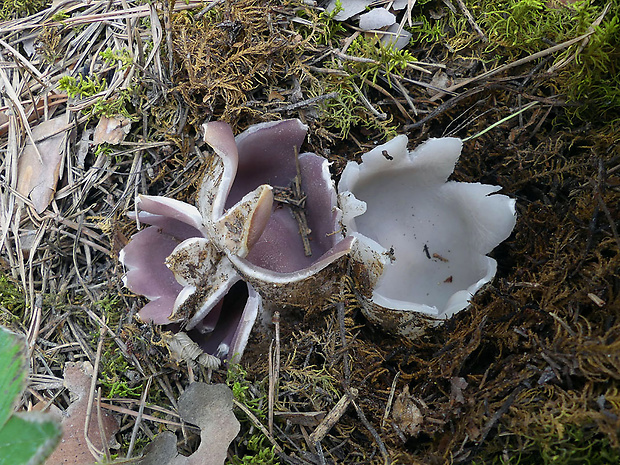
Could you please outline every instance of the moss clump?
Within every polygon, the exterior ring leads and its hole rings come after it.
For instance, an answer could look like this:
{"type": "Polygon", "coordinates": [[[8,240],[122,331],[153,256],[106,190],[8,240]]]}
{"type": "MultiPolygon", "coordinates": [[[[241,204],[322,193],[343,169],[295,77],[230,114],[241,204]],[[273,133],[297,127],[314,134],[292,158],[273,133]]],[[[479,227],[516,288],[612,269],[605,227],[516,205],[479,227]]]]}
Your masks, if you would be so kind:
{"type": "MultiPolygon", "coordinates": [[[[236,442],[236,451],[226,465],[275,465],[280,464],[274,446],[269,445],[264,435],[258,430],[252,427],[248,428],[252,424],[241,410],[239,418],[242,424],[241,440],[236,442]]],[[[267,396],[262,386],[253,384],[248,378],[248,372],[240,365],[230,365],[226,375],[226,382],[231,389],[235,400],[246,407],[250,412],[264,424],[267,420],[267,396]]]]}
{"type": "Polygon", "coordinates": [[[70,97],[85,98],[92,97],[105,89],[105,84],[97,75],[91,76],[84,76],[80,74],[78,78],[70,76],[63,76],[59,81],[59,89],[66,92],[70,97]]]}
{"type": "Polygon", "coordinates": [[[133,382],[125,378],[125,373],[132,368],[127,362],[122,354],[115,345],[110,345],[107,351],[102,354],[100,369],[100,382],[104,389],[103,393],[106,398],[139,398],[143,390],[142,384],[135,385],[133,382]]]}
{"type": "MultiPolygon", "coordinates": [[[[121,89],[105,100],[103,97],[94,100],[92,104],[86,107],[81,111],[85,114],[88,114],[94,117],[111,117],[121,115],[129,118],[133,118],[129,111],[131,98],[134,93],[133,89],[121,89]]],[[[104,91],[106,87],[106,83],[98,75],[84,76],[80,74],[77,78],[70,76],[64,76],[59,81],[59,89],[65,91],[70,97],[86,99],[94,96],[104,91]]]]}
{"type": "Polygon", "coordinates": [[[25,308],[25,300],[23,291],[19,285],[15,283],[12,279],[3,274],[0,274],[0,324],[6,326],[22,321],[25,308]]]}
{"type": "Polygon", "coordinates": [[[524,52],[530,54],[579,36],[593,29],[594,33],[589,38],[559,54],[555,61],[557,91],[567,95],[568,102],[580,103],[580,107],[569,109],[569,114],[586,120],[594,115],[618,119],[617,109],[620,105],[620,79],[618,65],[620,58],[620,1],[614,0],[609,3],[610,7],[598,26],[592,27],[605,10],[600,2],[582,1],[567,5],[540,0],[509,0],[499,2],[468,2],[473,10],[477,12],[481,27],[489,34],[490,44],[501,46],[513,54],[524,52]]]}
{"type": "Polygon", "coordinates": [[[295,74],[300,65],[297,52],[298,40],[293,40],[279,28],[273,27],[273,23],[279,20],[281,14],[269,4],[258,0],[243,0],[218,4],[207,14],[200,17],[188,11],[172,15],[172,40],[174,63],[173,90],[188,108],[188,123],[197,128],[210,115],[218,114],[218,118],[230,122],[235,122],[240,115],[251,110],[245,103],[252,98],[252,93],[278,80],[295,74]]]}
{"type": "MultiPolygon", "coordinates": [[[[612,448],[607,438],[596,433],[593,429],[587,426],[579,427],[570,425],[562,436],[551,434],[538,437],[527,442],[517,454],[509,454],[499,453],[492,459],[483,463],[507,465],[553,465],[557,464],[568,465],[608,465],[620,462],[620,452],[616,449],[612,448]]],[[[471,465],[482,463],[474,460],[471,465]]]]}
{"type": "MultiPolygon", "coordinates": [[[[380,138],[388,139],[396,135],[396,125],[391,116],[378,107],[372,110],[362,100],[374,100],[364,95],[369,92],[375,93],[385,78],[388,82],[388,88],[391,87],[390,77],[392,72],[401,75],[409,63],[417,61],[411,54],[382,44],[376,38],[359,36],[350,45],[345,53],[354,59],[325,59],[321,72],[305,75],[310,97],[316,97],[328,94],[336,95],[321,104],[321,110],[317,115],[318,125],[325,129],[336,133],[331,135],[343,139],[347,138],[353,128],[360,127],[368,131],[378,133],[380,138]]],[[[306,8],[298,10],[298,16],[307,22],[297,29],[306,42],[307,61],[314,63],[317,55],[330,56],[329,50],[340,48],[340,42],[348,36],[349,32],[340,22],[333,19],[338,10],[317,13],[313,8],[306,8]]],[[[390,94],[383,89],[383,95],[390,94]]]]}
{"type": "Polygon", "coordinates": [[[323,104],[320,116],[320,123],[323,128],[336,132],[336,136],[342,139],[346,139],[353,128],[360,127],[380,134],[380,138],[389,139],[396,135],[396,125],[391,116],[384,114],[380,117],[370,112],[368,108],[361,103],[359,95],[361,91],[360,86],[356,83],[357,77],[343,78],[328,74],[315,89],[311,90],[311,95],[316,96],[334,92],[336,96],[323,104]]]}
{"type": "Polygon", "coordinates": [[[505,0],[501,1],[466,2],[482,29],[488,34],[489,43],[484,56],[498,55],[512,59],[520,58],[574,38],[593,30],[593,34],[587,39],[557,54],[550,78],[557,92],[566,96],[568,103],[575,103],[579,106],[567,108],[568,115],[585,121],[593,117],[615,120],[619,118],[617,110],[620,106],[620,73],[618,68],[620,60],[620,1],[612,0],[607,11],[602,3],[587,0],[565,5],[561,3],[541,0],[505,0]],[[600,24],[595,24],[605,12],[600,24]]]}
{"type": "Polygon", "coordinates": [[[277,457],[274,446],[268,446],[264,437],[260,433],[256,433],[247,440],[247,450],[244,456],[234,455],[229,463],[227,462],[228,465],[278,465],[280,462],[277,457]]]}
{"type": "MultiPolygon", "coordinates": [[[[467,0],[466,5],[488,40],[484,42],[460,12],[452,13],[447,8],[431,9],[430,5],[416,4],[413,11],[414,24],[405,28],[412,33],[411,45],[429,53],[429,44],[434,51],[429,54],[444,63],[450,63],[451,59],[480,62],[488,70],[513,62],[585,34],[593,32],[588,38],[554,54],[552,58],[545,58],[544,71],[531,74],[540,91],[565,101],[564,112],[571,122],[596,120],[615,121],[619,120],[620,96],[620,0],[612,0],[608,3],[588,0],[575,2],[536,0],[485,0],[481,1],[467,0]]],[[[527,66],[532,69],[542,61],[537,59],[527,66]]],[[[524,74],[530,71],[525,67],[524,74]]]]}
{"type": "Polygon", "coordinates": [[[250,389],[252,384],[247,378],[247,371],[240,365],[230,365],[227,372],[226,382],[233,392],[233,398],[244,405],[258,418],[262,420],[266,419],[266,409],[267,407],[266,396],[263,392],[260,397],[250,389]]]}
{"type": "Polygon", "coordinates": [[[3,4],[0,8],[0,21],[14,19],[28,16],[36,13],[46,8],[51,4],[51,0],[3,0],[3,4]]]}

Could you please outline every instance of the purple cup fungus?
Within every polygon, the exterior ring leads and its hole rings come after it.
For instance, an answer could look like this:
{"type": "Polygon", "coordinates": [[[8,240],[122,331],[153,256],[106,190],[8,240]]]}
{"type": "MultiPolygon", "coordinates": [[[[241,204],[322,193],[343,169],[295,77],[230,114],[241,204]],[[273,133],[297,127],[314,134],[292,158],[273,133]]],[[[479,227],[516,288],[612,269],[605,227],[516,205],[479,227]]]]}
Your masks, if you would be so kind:
{"type": "Polygon", "coordinates": [[[338,188],[345,232],[357,238],[351,252],[352,259],[363,264],[364,279],[373,293],[364,299],[364,311],[370,320],[404,336],[413,337],[424,327],[441,321],[467,307],[472,296],[495,276],[497,262],[486,255],[511,234],[516,222],[515,201],[504,195],[491,195],[502,188],[493,185],[447,181],[461,153],[462,141],[456,138],[431,139],[410,153],[407,149],[408,137],[401,135],[363,155],[361,164],[349,161],[342,174],[338,188]]]}
{"type": "MultiPolygon", "coordinates": [[[[337,207],[337,196],[327,160],[312,153],[297,154],[306,136],[307,126],[295,119],[253,125],[235,138],[229,125],[222,122],[210,122],[203,125],[205,142],[211,146],[215,153],[210,159],[197,201],[208,240],[196,239],[186,241],[174,251],[168,262],[182,262],[211,253],[212,246],[227,258],[224,273],[237,272],[270,303],[303,306],[322,305],[338,288],[338,277],[345,258],[353,242],[353,237],[343,238],[339,232],[341,212],[337,207]]],[[[209,295],[213,290],[203,286],[194,293],[200,296],[209,295]]]]}
{"type": "Polygon", "coordinates": [[[230,127],[222,122],[204,123],[204,139],[214,150],[214,155],[208,158],[205,175],[198,194],[198,209],[185,203],[161,197],[140,196],[138,200],[138,219],[150,226],[136,234],[121,253],[121,260],[128,269],[124,281],[128,288],[152,300],[138,313],[141,319],[157,324],[180,323],[190,331],[205,335],[204,342],[199,337],[194,339],[209,353],[228,358],[241,355],[262,304],[261,297],[270,303],[303,306],[321,305],[339,289],[339,277],[346,256],[355,240],[351,237],[343,238],[340,232],[341,213],[337,206],[337,196],[326,159],[311,153],[298,154],[308,128],[297,119],[253,125],[235,138],[230,127]],[[241,289],[246,296],[236,297],[241,289]]]}
{"type": "MultiPolygon", "coordinates": [[[[201,284],[212,283],[219,291],[201,308],[196,310],[201,312],[202,318],[196,318],[190,323],[173,312],[197,284],[189,280],[182,281],[176,278],[168,263],[168,258],[179,245],[192,238],[205,238],[205,231],[200,214],[194,206],[177,200],[159,196],[139,196],[136,200],[139,222],[150,225],[133,236],[130,243],[121,250],[119,258],[126,270],[123,282],[131,291],[145,296],[151,301],[137,313],[141,320],[159,325],[170,325],[173,330],[183,327],[205,352],[233,361],[243,353],[252,327],[262,306],[261,298],[251,286],[242,281],[240,276],[232,270],[223,280],[221,275],[206,273],[202,278],[201,284]]],[[[215,254],[215,260],[223,258],[215,254]]],[[[202,263],[201,270],[208,268],[202,263]]],[[[184,266],[192,266],[191,262],[184,266]]]]}

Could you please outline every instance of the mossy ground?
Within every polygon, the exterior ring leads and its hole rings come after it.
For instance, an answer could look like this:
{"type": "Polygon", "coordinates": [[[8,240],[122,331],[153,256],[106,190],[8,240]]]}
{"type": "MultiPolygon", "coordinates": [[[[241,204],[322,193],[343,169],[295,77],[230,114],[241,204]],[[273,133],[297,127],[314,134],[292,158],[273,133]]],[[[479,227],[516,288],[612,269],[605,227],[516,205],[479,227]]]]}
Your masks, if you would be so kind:
{"type": "MultiPolygon", "coordinates": [[[[65,360],[94,359],[102,321],[107,325],[99,378],[104,395],[135,409],[148,376],[154,376],[147,403],[169,409],[190,377],[187,367],[171,363],[156,328],[137,323],[133,316],[145,301],[123,289],[117,254],[136,228],[125,216],[135,192],[169,196],[192,202],[202,174],[202,157],[208,150],[197,141],[198,127],[207,119],[225,119],[239,132],[253,123],[297,116],[311,127],[306,149],[328,157],[337,178],[345,163],[397,133],[408,133],[412,147],[431,136],[453,135],[468,139],[452,179],[496,184],[517,200],[518,223],[512,236],[492,253],[500,265],[495,282],[474,298],[471,308],[410,342],[391,337],[365,321],[349,280],[342,301],[323,309],[282,309],[280,386],[274,409],[282,414],[308,413],[276,419],[273,437],[284,453],[274,458],[272,447],[240,409],[243,431],[231,449],[232,463],[319,463],[321,453],[306,440],[321,418],[307,412],[327,413],[354,387],[359,394],[320,444],[326,463],[495,463],[500,464],[617,463],[620,452],[620,202],[619,31],[620,3],[519,0],[464,2],[484,36],[480,35],[451,2],[418,1],[412,12],[411,42],[402,53],[380,48],[373,36],[355,33],[354,22],[340,23],[327,14],[301,3],[253,0],[235,0],[180,10],[181,2],[163,2],[152,17],[145,15],[133,22],[133,37],[91,31],[78,21],[85,7],[64,15],[52,10],[30,25],[26,18],[44,3],[24,2],[34,8],[1,13],[7,21],[0,38],[25,53],[19,40],[26,32],[36,34],[40,61],[31,60],[54,83],[68,66],[104,86],[78,100],[61,101],[56,111],[72,110],[78,139],[107,111],[129,114],[134,122],[125,144],[87,153],[82,165],[71,162],[59,186],[60,194],[46,215],[12,214],[2,255],[0,314],[2,324],[26,333],[36,314],[36,294],[44,295],[32,370],[59,378],[65,360]],[[423,418],[417,436],[403,434],[404,425],[385,413],[392,394],[399,395],[406,385],[423,418]],[[36,251],[19,249],[18,236],[29,228],[42,232],[36,251]],[[588,38],[547,55],[541,52],[593,30],[588,38]],[[536,105],[494,126],[534,101],[536,105]],[[497,75],[483,73],[506,65],[497,75]],[[432,89],[454,87],[450,94],[432,89]]],[[[240,370],[212,372],[211,381],[229,382],[237,396],[261,422],[265,422],[270,332],[255,332],[240,370]]],[[[22,101],[43,99],[39,84],[14,56],[22,101]]],[[[3,160],[10,160],[13,134],[0,118],[3,160]]],[[[139,438],[142,444],[164,426],[149,420],[139,438]]],[[[126,449],[133,416],[126,415],[119,439],[126,449]]],[[[12,179],[11,163],[2,163],[3,180],[12,179]]],[[[69,398],[61,390],[56,403],[66,406],[69,398]]],[[[12,190],[2,186],[3,199],[10,200],[12,190]]],[[[190,375],[204,380],[209,374],[199,370],[190,375]]],[[[148,409],[150,415],[163,418],[169,414],[148,409]]],[[[114,27],[127,28],[123,18],[114,27]]]]}

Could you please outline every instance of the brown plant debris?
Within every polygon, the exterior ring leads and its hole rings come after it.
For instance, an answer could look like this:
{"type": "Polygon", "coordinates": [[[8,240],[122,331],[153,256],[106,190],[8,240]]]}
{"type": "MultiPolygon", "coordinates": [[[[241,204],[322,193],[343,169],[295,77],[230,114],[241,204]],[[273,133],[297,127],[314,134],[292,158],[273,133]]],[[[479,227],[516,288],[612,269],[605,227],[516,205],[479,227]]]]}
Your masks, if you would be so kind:
{"type": "Polygon", "coordinates": [[[220,8],[216,8],[199,17],[182,13],[175,15],[172,20],[172,29],[174,58],[179,68],[175,71],[173,92],[178,93],[189,112],[188,122],[197,127],[222,107],[225,111],[218,117],[231,123],[249,109],[244,105],[252,96],[274,83],[298,72],[299,63],[295,53],[302,38],[278,26],[283,18],[273,3],[254,0],[241,0],[233,2],[224,2],[220,8]]]}
{"type": "MultiPolygon", "coordinates": [[[[569,32],[534,40],[523,37],[511,45],[489,28],[491,2],[411,2],[396,19],[413,33],[405,58],[383,51],[371,34],[359,32],[356,19],[341,24],[309,4],[274,0],[196,1],[78,0],[45,5],[37,0],[0,23],[0,323],[27,336],[31,372],[20,410],[41,402],[71,413],[82,400],[72,403],[70,371],[91,364],[97,374],[94,387],[104,398],[93,403],[89,438],[101,449],[98,419],[112,413],[119,422],[119,456],[137,457],[165,428],[170,455],[201,456],[208,446],[178,400],[193,382],[228,383],[235,394],[234,412],[242,426],[227,451],[231,461],[259,455],[283,464],[605,463],[620,462],[620,133],[616,108],[605,106],[603,117],[595,110],[617,94],[608,86],[582,88],[595,73],[615,79],[618,63],[616,0],[607,7],[591,1],[580,17],[564,2],[510,2],[526,10],[535,3],[537,13],[516,26],[531,26],[559,11],[569,32]],[[171,359],[162,330],[133,319],[144,300],[123,288],[117,254],[135,231],[135,222],[126,220],[136,194],[164,195],[192,203],[209,157],[196,132],[205,119],[225,119],[237,134],[252,123],[297,116],[311,128],[303,148],[328,157],[336,180],[344,165],[387,138],[407,131],[413,147],[429,137],[469,136],[452,179],[501,185],[505,194],[517,199],[518,221],[512,237],[492,252],[499,264],[496,279],[473,299],[471,307],[438,327],[424,329],[416,341],[401,341],[364,319],[357,296],[371,293],[357,270],[339,272],[329,309],[274,307],[279,312],[277,380],[269,391],[268,349],[273,335],[266,322],[256,326],[241,366],[215,368],[188,340],[178,341],[179,363],[171,359]],[[113,140],[93,139],[98,121],[120,114],[132,121],[113,140]],[[36,131],[56,120],[64,122],[40,141],[36,131]],[[577,75],[578,87],[566,88],[577,75]]],[[[228,410],[227,435],[217,447],[221,459],[236,431],[228,410]]],[[[509,22],[517,12],[511,6],[498,17],[509,22]]]]}
{"type": "Polygon", "coordinates": [[[67,362],[64,369],[64,384],[69,390],[73,399],[65,412],[61,412],[57,407],[52,410],[62,419],[61,424],[63,431],[61,441],[50,457],[45,461],[46,465],[69,464],[81,465],[94,462],[87,441],[91,442],[96,449],[101,450],[115,443],[115,436],[119,428],[117,420],[112,414],[103,411],[99,416],[93,408],[94,414],[90,417],[87,430],[88,440],[84,435],[88,409],[89,394],[91,386],[93,366],[88,362],[67,362]]]}

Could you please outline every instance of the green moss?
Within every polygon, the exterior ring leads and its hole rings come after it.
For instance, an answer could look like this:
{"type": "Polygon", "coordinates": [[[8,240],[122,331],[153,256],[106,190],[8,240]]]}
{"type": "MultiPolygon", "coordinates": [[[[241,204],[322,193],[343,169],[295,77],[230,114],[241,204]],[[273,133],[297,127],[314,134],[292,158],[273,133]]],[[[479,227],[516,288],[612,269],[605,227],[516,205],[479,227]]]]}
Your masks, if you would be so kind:
{"type": "Polygon", "coordinates": [[[302,9],[298,11],[298,16],[309,23],[300,28],[300,32],[303,38],[315,45],[337,46],[338,42],[343,38],[346,37],[347,29],[343,26],[342,22],[334,19],[335,15],[343,9],[340,0],[337,0],[334,10],[330,12],[325,10],[318,13],[315,9],[302,9]]]}
{"type": "Polygon", "coordinates": [[[425,15],[420,15],[412,17],[413,26],[404,28],[412,34],[411,42],[416,43],[438,43],[443,42],[446,35],[447,35],[445,21],[439,21],[431,20],[425,15]]]}
{"type": "MultiPolygon", "coordinates": [[[[138,398],[142,392],[142,384],[135,385],[124,376],[126,372],[134,369],[127,361],[122,353],[114,341],[110,339],[106,339],[102,353],[100,365],[100,378],[103,389],[104,396],[111,398],[117,397],[124,398],[138,398]]],[[[95,303],[100,309],[102,315],[108,326],[115,329],[118,328],[121,320],[122,312],[126,311],[119,297],[110,295],[95,303]]],[[[99,336],[93,335],[95,339],[99,336]]]]}
{"type": "Polygon", "coordinates": [[[52,16],[51,20],[54,22],[61,22],[70,17],[69,14],[63,11],[59,11],[52,16]]]}
{"type": "MultiPolygon", "coordinates": [[[[110,97],[106,98],[100,97],[90,106],[81,111],[82,113],[97,117],[111,117],[119,115],[129,118],[133,118],[129,110],[132,97],[134,90],[130,88],[114,92],[110,97]]],[[[70,97],[79,98],[87,98],[92,97],[106,89],[106,83],[100,79],[97,75],[88,76],[84,76],[80,74],[78,78],[70,76],[65,76],[59,80],[59,89],[66,91],[70,97]]]]}
{"type": "Polygon", "coordinates": [[[280,463],[275,452],[275,447],[266,445],[266,439],[260,434],[255,434],[248,439],[247,444],[247,453],[241,457],[237,456],[233,456],[231,461],[227,462],[228,465],[276,465],[280,463]]]}
{"type": "Polygon", "coordinates": [[[265,420],[267,406],[266,393],[259,397],[254,396],[250,391],[251,382],[247,378],[247,371],[240,365],[231,365],[228,369],[226,382],[232,390],[234,398],[239,402],[245,405],[255,416],[261,420],[265,420]]]}
{"type": "Polygon", "coordinates": [[[133,89],[124,89],[114,93],[113,95],[106,99],[100,97],[91,108],[91,113],[95,116],[100,117],[102,116],[107,117],[111,117],[119,115],[135,120],[129,110],[130,107],[131,97],[134,92],[133,89]]]}
{"type": "Polygon", "coordinates": [[[9,277],[3,274],[0,274],[0,324],[9,326],[13,323],[21,321],[24,314],[25,306],[25,301],[23,289],[9,277]]]}
{"type": "MultiPolygon", "coordinates": [[[[574,65],[567,67],[560,72],[560,79],[564,80],[570,101],[576,101],[584,104],[584,111],[579,108],[569,113],[581,119],[596,115],[600,118],[617,121],[620,117],[617,112],[620,104],[620,2],[615,2],[615,11],[610,11],[601,25],[595,28],[595,32],[591,37],[588,45],[576,58],[574,65]]],[[[588,11],[584,8],[584,14],[588,11]]]]}
{"type": "Polygon", "coordinates": [[[362,60],[349,60],[339,61],[333,60],[327,64],[327,68],[347,72],[346,76],[336,74],[326,74],[322,79],[314,95],[332,93],[338,95],[324,104],[321,116],[323,126],[332,130],[337,130],[339,138],[346,138],[353,127],[360,126],[375,132],[379,132],[381,137],[388,139],[396,135],[396,127],[390,115],[380,117],[372,112],[361,102],[360,91],[375,92],[369,84],[380,85],[389,91],[392,87],[391,74],[402,75],[408,65],[417,60],[407,51],[397,50],[390,46],[383,45],[375,38],[367,38],[360,36],[353,41],[347,51],[348,55],[362,60]],[[383,78],[387,83],[382,82],[383,78]]]}
{"type": "MultiPolygon", "coordinates": [[[[250,390],[252,384],[247,378],[247,371],[240,365],[232,365],[228,368],[226,381],[233,393],[234,399],[249,409],[262,423],[266,423],[267,419],[267,396],[263,389],[259,387],[258,392],[250,390]]],[[[277,457],[274,446],[269,445],[262,433],[254,428],[250,428],[248,433],[241,435],[236,454],[226,465],[275,465],[280,463],[277,457]]],[[[240,420],[244,423],[243,419],[246,415],[241,415],[240,420]]]]}
{"type": "Polygon", "coordinates": [[[369,129],[374,132],[379,132],[383,138],[388,139],[396,135],[396,126],[390,116],[383,120],[371,113],[361,102],[356,86],[358,86],[355,77],[345,79],[339,78],[329,78],[324,80],[322,90],[315,94],[336,92],[337,96],[324,104],[321,116],[323,127],[338,131],[338,137],[346,139],[353,127],[359,126],[369,129]]]}
{"type": "Polygon", "coordinates": [[[99,156],[100,155],[112,156],[115,152],[115,151],[110,145],[106,143],[103,143],[98,145],[95,151],[95,155],[99,156]]]}
{"type": "Polygon", "coordinates": [[[3,4],[0,8],[0,20],[8,20],[28,16],[38,12],[46,8],[51,4],[51,0],[3,0],[3,4]]]}
{"type": "MultiPolygon", "coordinates": [[[[455,14],[445,9],[442,14],[431,17],[429,6],[416,5],[412,14],[417,24],[407,29],[413,34],[411,42],[427,48],[429,43],[440,43],[456,58],[481,60],[490,69],[531,55],[587,33],[604,11],[606,3],[587,0],[565,5],[558,1],[536,0],[466,0],[466,5],[477,23],[488,38],[488,42],[483,42],[460,12],[455,14]]],[[[538,77],[548,85],[549,92],[564,98],[570,104],[564,108],[568,118],[584,121],[599,120],[615,121],[619,119],[618,110],[620,106],[620,0],[611,0],[609,9],[599,25],[593,28],[594,32],[588,39],[556,53],[545,69],[553,68],[554,72],[542,74],[538,77]]],[[[539,62],[533,61],[531,67],[539,62]]]]}
{"type": "Polygon", "coordinates": [[[418,60],[406,50],[398,50],[390,45],[385,45],[375,38],[368,39],[362,36],[358,36],[351,44],[348,50],[349,55],[356,57],[372,60],[374,62],[351,62],[347,63],[347,67],[350,72],[376,83],[378,76],[385,76],[390,83],[390,73],[395,73],[401,75],[408,65],[418,60]]]}
{"type": "Polygon", "coordinates": [[[565,11],[558,9],[550,9],[546,7],[546,2],[539,0],[510,0],[501,2],[495,2],[493,6],[488,5],[484,8],[480,7],[480,22],[483,29],[494,43],[509,47],[519,47],[531,52],[543,46],[542,39],[555,40],[565,39],[568,32],[566,25],[559,24],[561,20],[567,20],[565,11]]]}
{"type": "MultiPolygon", "coordinates": [[[[490,1],[479,2],[467,1],[468,5],[478,23],[488,36],[489,43],[485,53],[507,57],[510,61],[532,54],[586,33],[605,8],[601,3],[588,0],[567,5],[540,0],[505,0],[500,2],[490,1]]],[[[620,0],[612,0],[610,8],[599,26],[594,28],[594,32],[586,42],[579,43],[555,55],[555,65],[559,65],[555,75],[548,78],[559,94],[564,94],[569,103],[579,103],[576,107],[567,107],[567,116],[585,120],[595,117],[614,120],[618,118],[617,109],[620,105],[620,42],[620,0]]]]}
{"type": "MultiPolygon", "coordinates": [[[[552,434],[542,437],[538,437],[521,446],[519,452],[506,450],[501,454],[492,459],[490,463],[505,465],[608,465],[620,463],[620,451],[611,447],[607,437],[597,433],[588,427],[567,426],[564,436],[558,437],[552,434]]],[[[473,461],[472,464],[481,463],[489,463],[488,461],[481,462],[473,461]]]]}
{"type": "Polygon", "coordinates": [[[331,12],[325,10],[318,15],[318,23],[320,26],[320,38],[317,42],[317,44],[321,44],[328,45],[340,39],[342,35],[346,33],[346,29],[341,22],[334,19],[337,14],[342,10],[342,4],[340,0],[336,0],[335,7],[331,12]]]}
{"type": "Polygon", "coordinates": [[[78,78],[70,76],[63,76],[59,81],[59,89],[67,92],[70,97],[86,98],[94,96],[105,89],[105,83],[101,81],[97,75],[91,76],[84,76],[80,74],[78,78]]]}
{"type": "Polygon", "coordinates": [[[110,345],[107,351],[102,354],[100,369],[100,382],[103,387],[103,393],[105,397],[112,398],[118,397],[121,398],[139,398],[144,387],[140,384],[132,387],[130,381],[123,379],[123,373],[132,369],[116,346],[110,345]]]}
{"type": "Polygon", "coordinates": [[[124,48],[120,50],[112,50],[110,47],[105,50],[100,52],[99,56],[100,55],[108,65],[114,65],[120,61],[122,70],[126,70],[130,68],[133,63],[133,61],[128,50],[124,48]]]}

